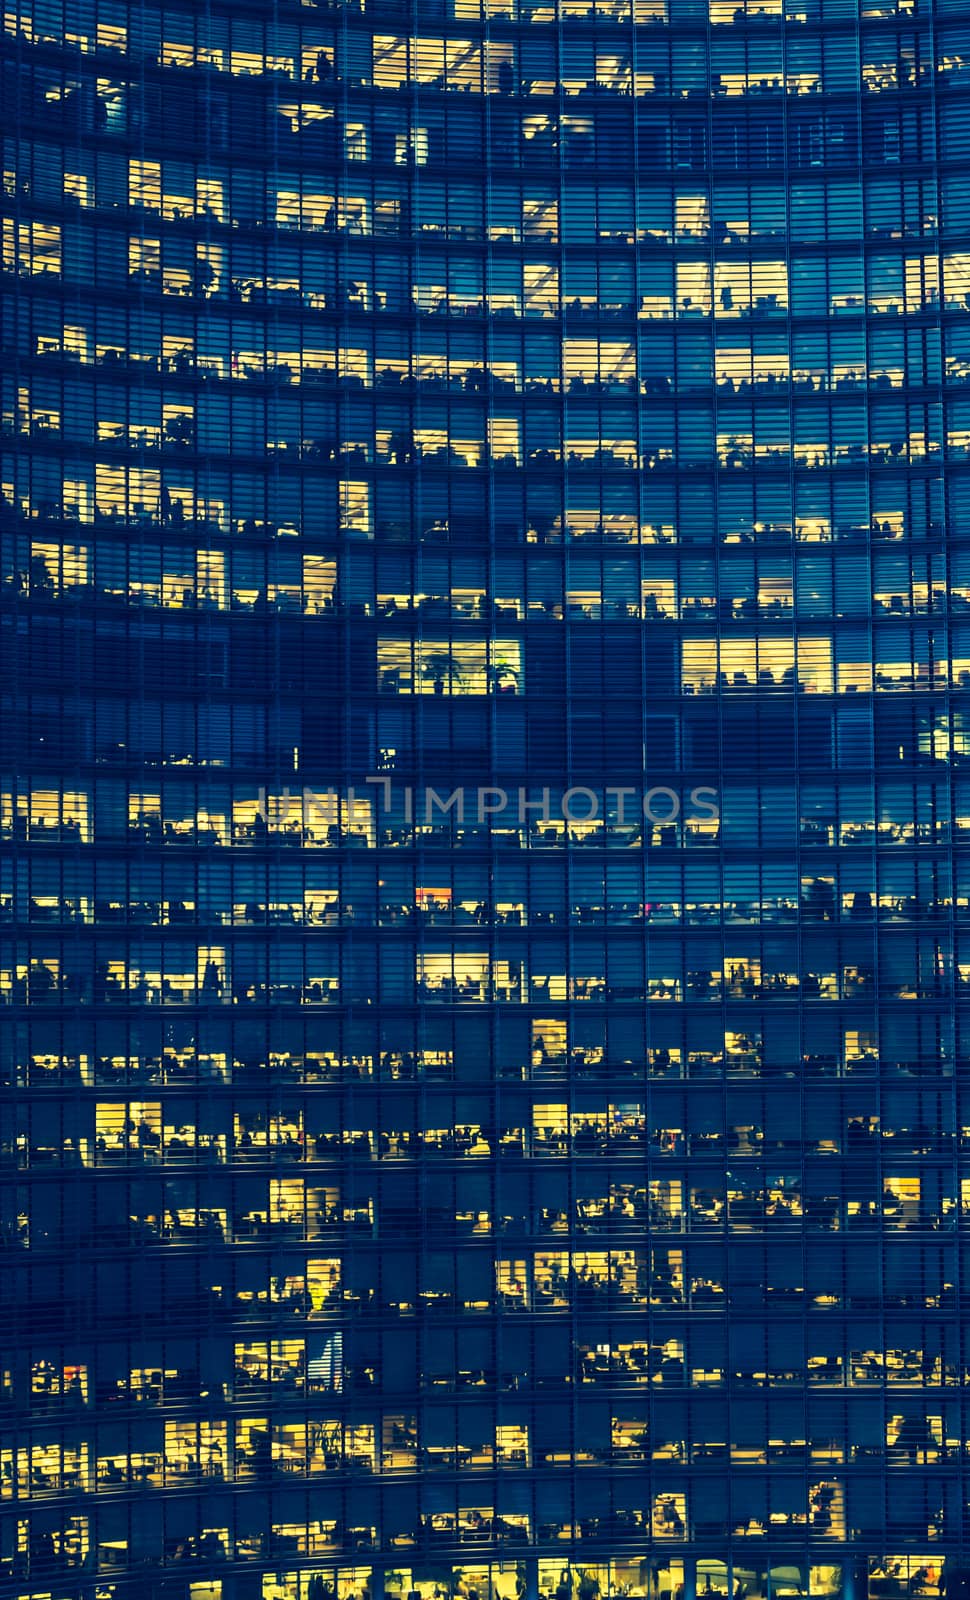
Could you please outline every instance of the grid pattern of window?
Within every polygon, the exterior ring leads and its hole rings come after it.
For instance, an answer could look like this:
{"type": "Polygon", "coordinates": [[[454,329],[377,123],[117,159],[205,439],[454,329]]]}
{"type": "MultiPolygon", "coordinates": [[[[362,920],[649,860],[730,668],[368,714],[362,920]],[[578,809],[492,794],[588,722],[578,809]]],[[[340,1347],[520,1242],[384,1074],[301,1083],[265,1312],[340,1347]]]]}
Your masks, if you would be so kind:
{"type": "Polygon", "coordinates": [[[970,1593],[960,1555],[970,1538],[970,1288],[970,697],[970,26],[961,0],[178,0],[4,0],[3,73],[0,803],[0,1222],[6,1257],[0,1341],[0,1592],[6,1600],[917,1600],[970,1593]]]}

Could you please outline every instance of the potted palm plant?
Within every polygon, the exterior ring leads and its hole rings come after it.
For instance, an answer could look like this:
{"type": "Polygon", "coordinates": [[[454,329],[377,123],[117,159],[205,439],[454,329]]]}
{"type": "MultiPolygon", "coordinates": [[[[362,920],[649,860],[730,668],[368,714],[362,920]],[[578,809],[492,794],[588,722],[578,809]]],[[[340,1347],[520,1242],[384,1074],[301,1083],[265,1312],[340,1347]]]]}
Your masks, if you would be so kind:
{"type": "Polygon", "coordinates": [[[510,662],[504,659],[498,659],[489,670],[489,677],[492,688],[499,693],[518,693],[519,680],[518,669],[510,662]]]}
{"type": "Polygon", "coordinates": [[[434,694],[439,695],[444,694],[446,682],[450,694],[454,682],[462,683],[463,677],[450,651],[440,651],[423,658],[421,669],[421,677],[432,683],[434,694]]]}

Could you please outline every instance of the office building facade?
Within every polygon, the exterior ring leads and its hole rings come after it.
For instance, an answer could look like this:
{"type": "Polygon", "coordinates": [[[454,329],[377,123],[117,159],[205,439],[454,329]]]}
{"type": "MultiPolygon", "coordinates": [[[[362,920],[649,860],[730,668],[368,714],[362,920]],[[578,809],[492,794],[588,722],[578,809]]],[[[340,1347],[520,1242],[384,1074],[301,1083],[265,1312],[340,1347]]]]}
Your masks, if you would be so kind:
{"type": "Polygon", "coordinates": [[[961,0],[238,0],[6,0],[4,74],[0,1024],[5,1282],[0,1330],[0,1595],[15,1600],[919,1600],[960,1594],[968,1519],[965,1312],[970,961],[970,27],[961,0]]]}

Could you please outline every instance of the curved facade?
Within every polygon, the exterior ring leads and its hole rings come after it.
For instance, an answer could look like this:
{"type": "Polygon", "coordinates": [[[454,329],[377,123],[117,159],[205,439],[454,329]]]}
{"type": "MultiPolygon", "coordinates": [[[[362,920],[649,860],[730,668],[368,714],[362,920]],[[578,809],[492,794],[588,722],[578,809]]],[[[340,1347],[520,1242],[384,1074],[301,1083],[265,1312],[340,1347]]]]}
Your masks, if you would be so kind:
{"type": "Polygon", "coordinates": [[[956,1596],[967,1525],[962,1226],[968,1207],[965,1000],[970,991],[970,495],[970,22],[951,0],[379,0],[329,7],[7,0],[4,37],[1,1011],[5,1145],[0,1594],[22,1600],[764,1600],[956,1596]]]}

